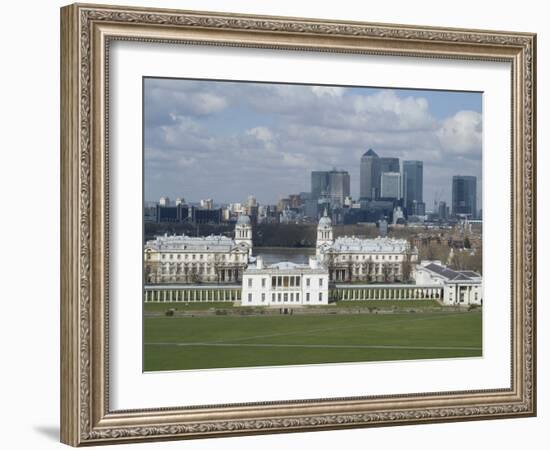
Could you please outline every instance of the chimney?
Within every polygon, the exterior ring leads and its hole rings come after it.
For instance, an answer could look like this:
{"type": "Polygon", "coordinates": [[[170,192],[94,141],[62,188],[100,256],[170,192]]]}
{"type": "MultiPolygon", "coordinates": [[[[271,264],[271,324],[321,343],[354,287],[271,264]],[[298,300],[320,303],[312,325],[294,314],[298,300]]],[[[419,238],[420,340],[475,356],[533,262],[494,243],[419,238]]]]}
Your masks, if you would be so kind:
{"type": "Polygon", "coordinates": [[[261,256],[257,256],[256,259],[256,268],[259,269],[263,269],[264,267],[263,257],[261,256]]]}

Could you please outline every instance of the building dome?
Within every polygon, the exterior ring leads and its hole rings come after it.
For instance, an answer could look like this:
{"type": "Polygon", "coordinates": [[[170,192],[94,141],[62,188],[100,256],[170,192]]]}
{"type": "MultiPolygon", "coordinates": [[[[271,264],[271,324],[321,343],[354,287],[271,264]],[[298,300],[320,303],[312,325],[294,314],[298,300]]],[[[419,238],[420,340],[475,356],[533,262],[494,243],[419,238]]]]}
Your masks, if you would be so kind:
{"type": "Polygon", "coordinates": [[[332,224],[331,220],[329,217],[325,216],[320,219],[319,224],[321,226],[331,226],[332,224]]]}
{"type": "Polygon", "coordinates": [[[332,224],[331,218],[327,215],[327,212],[325,208],[324,214],[319,221],[319,226],[331,226],[332,224]]]}
{"type": "Polygon", "coordinates": [[[237,220],[237,225],[250,225],[251,223],[249,216],[244,214],[240,214],[237,220]]]}

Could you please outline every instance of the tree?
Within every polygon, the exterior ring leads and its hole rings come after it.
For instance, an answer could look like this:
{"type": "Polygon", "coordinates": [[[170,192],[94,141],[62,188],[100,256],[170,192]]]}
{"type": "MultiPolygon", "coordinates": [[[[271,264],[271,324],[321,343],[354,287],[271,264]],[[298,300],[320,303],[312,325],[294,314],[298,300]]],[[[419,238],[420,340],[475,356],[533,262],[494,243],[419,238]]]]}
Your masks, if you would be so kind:
{"type": "Polygon", "coordinates": [[[476,249],[474,255],[471,256],[471,265],[473,270],[481,274],[483,273],[483,265],[482,246],[480,246],[480,247],[476,249]]]}
{"type": "Polygon", "coordinates": [[[454,251],[453,257],[451,263],[451,268],[461,271],[462,270],[466,270],[467,268],[467,257],[464,252],[460,251],[456,251],[455,253],[454,251]]]}
{"type": "Polygon", "coordinates": [[[402,263],[402,268],[401,270],[402,274],[402,278],[404,282],[410,281],[411,276],[412,272],[412,263],[411,258],[412,254],[409,248],[408,248],[405,254],[404,259],[402,263]]]}
{"type": "Polygon", "coordinates": [[[446,245],[442,245],[435,242],[430,242],[426,247],[421,247],[419,256],[421,260],[438,260],[444,263],[447,259],[449,254],[450,248],[446,245]]]}
{"type": "Polygon", "coordinates": [[[351,260],[348,260],[347,268],[348,282],[351,282],[353,279],[353,275],[352,273],[353,269],[353,265],[351,260]]]}
{"type": "Polygon", "coordinates": [[[199,283],[200,281],[200,276],[196,268],[193,267],[190,272],[189,278],[192,284],[193,283],[199,283]]]}
{"type": "Polygon", "coordinates": [[[389,282],[390,278],[390,275],[392,270],[390,264],[383,264],[382,266],[382,270],[384,282],[389,282]]]}

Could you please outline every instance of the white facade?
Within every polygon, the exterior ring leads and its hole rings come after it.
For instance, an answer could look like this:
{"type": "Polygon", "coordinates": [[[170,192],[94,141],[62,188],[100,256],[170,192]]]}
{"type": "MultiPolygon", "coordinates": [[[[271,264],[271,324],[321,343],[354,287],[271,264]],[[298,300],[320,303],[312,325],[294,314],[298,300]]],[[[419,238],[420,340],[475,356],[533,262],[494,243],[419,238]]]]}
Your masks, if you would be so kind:
{"type": "Polygon", "coordinates": [[[363,281],[368,282],[384,282],[407,281],[403,279],[405,265],[409,265],[411,275],[417,261],[418,253],[416,249],[411,247],[407,240],[384,237],[378,237],[374,239],[355,237],[339,237],[334,240],[331,220],[326,214],[320,219],[317,231],[317,237],[316,254],[319,261],[328,268],[330,280],[337,282],[363,281]]]}
{"type": "Polygon", "coordinates": [[[381,189],[380,196],[383,198],[391,198],[402,199],[402,187],[401,174],[398,172],[383,172],[381,175],[381,189]]]}
{"type": "Polygon", "coordinates": [[[252,254],[252,248],[253,244],[252,235],[252,228],[250,219],[247,215],[241,214],[238,218],[235,229],[235,242],[242,245],[247,246],[249,250],[249,256],[253,255],[252,254]]]}
{"type": "Polygon", "coordinates": [[[323,217],[319,221],[317,229],[316,253],[319,257],[323,250],[329,247],[334,242],[332,223],[330,217],[328,217],[326,209],[325,209],[323,217]]]}
{"type": "Polygon", "coordinates": [[[219,283],[237,283],[241,281],[243,273],[248,264],[252,249],[252,229],[249,218],[245,216],[240,216],[236,226],[235,239],[222,236],[193,237],[184,235],[160,236],[147,242],[144,247],[144,274],[145,282],[153,284],[170,283],[196,283],[200,282],[219,283]]]}
{"type": "Polygon", "coordinates": [[[456,271],[451,269],[437,261],[424,261],[415,269],[415,282],[419,285],[435,285],[443,287],[443,294],[442,299],[444,304],[453,305],[481,305],[483,299],[482,278],[480,274],[472,271],[456,271]]]}
{"type": "Polygon", "coordinates": [[[243,273],[241,306],[256,306],[287,307],[313,305],[328,305],[328,270],[320,265],[315,258],[310,258],[310,265],[282,262],[264,267],[262,258],[258,257],[255,265],[250,265],[243,273]]]}

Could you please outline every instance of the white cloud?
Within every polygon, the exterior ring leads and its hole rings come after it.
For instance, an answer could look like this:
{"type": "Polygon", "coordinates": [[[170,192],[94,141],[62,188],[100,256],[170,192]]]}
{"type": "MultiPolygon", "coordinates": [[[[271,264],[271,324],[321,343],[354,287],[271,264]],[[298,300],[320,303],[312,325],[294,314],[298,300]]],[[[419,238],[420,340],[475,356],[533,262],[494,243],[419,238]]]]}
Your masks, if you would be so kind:
{"type": "Polygon", "coordinates": [[[200,93],[192,97],[192,101],[196,112],[200,114],[210,114],[222,111],[224,109],[228,106],[228,102],[226,98],[209,93],[200,93]]]}
{"type": "Polygon", "coordinates": [[[260,126],[250,129],[246,130],[246,134],[250,136],[254,136],[257,139],[261,141],[268,142],[272,141],[274,139],[274,135],[273,133],[269,128],[260,126]]]}
{"type": "Polygon", "coordinates": [[[444,151],[466,156],[471,155],[478,155],[481,150],[482,142],[482,117],[480,113],[473,111],[459,111],[453,116],[445,120],[437,133],[441,146],[444,151]]]}
{"type": "Polygon", "coordinates": [[[362,95],[348,89],[314,86],[280,85],[238,83],[204,83],[191,81],[187,84],[154,85],[155,93],[146,91],[146,106],[146,178],[152,180],[153,173],[162,172],[163,186],[178,186],[178,194],[190,199],[211,196],[218,199],[243,199],[249,194],[256,194],[260,201],[274,201],[273,196],[309,190],[309,170],[337,167],[350,171],[353,196],[357,194],[360,155],[370,146],[381,156],[394,156],[402,159],[419,159],[425,161],[425,192],[432,192],[443,184],[445,193],[450,189],[450,179],[459,166],[463,173],[481,174],[480,156],[481,144],[481,114],[471,111],[461,111],[441,122],[432,115],[428,100],[412,93],[403,97],[390,89],[362,95]],[[219,127],[220,120],[228,123],[227,128],[219,127]]]}
{"type": "Polygon", "coordinates": [[[340,98],[344,95],[345,89],[341,87],[323,86],[311,86],[311,90],[316,96],[321,97],[336,97],[340,98]]]}

